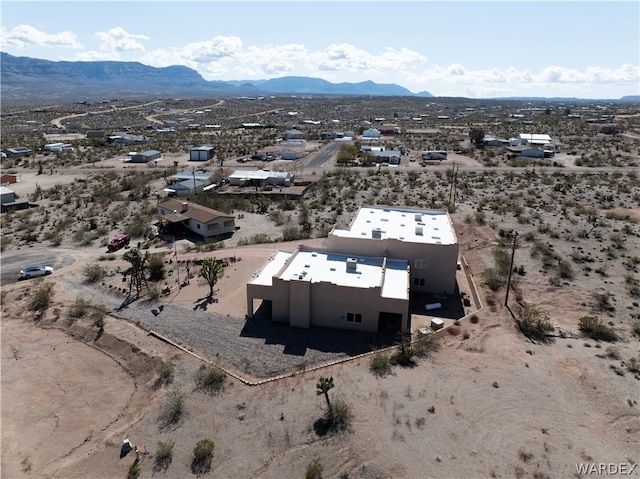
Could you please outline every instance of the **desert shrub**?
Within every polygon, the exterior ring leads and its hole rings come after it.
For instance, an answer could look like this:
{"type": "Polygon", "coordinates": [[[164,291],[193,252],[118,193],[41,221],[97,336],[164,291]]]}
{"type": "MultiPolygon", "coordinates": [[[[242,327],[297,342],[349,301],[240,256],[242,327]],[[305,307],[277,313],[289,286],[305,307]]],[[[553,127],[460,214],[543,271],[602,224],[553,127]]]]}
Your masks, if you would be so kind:
{"type": "Polygon", "coordinates": [[[548,339],[547,334],[555,330],[550,321],[548,313],[540,310],[531,305],[525,305],[520,312],[520,316],[517,322],[523,333],[528,337],[536,340],[547,341],[548,339]]]}
{"type": "Polygon", "coordinates": [[[305,475],[305,479],[322,479],[323,466],[317,457],[312,462],[308,464],[305,475]]]}
{"type": "Polygon", "coordinates": [[[29,302],[29,309],[33,311],[44,312],[48,308],[52,301],[54,293],[54,286],[52,283],[44,282],[40,279],[32,295],[29,302]]]}
{"type": "Polygon", "coordinates": [[[0,305],[4,305],[6,298],[8,294],[9,293],[5,290],[1,290],[0,293],[0,305]]]}
{"type": "Polygon", "coordinates": [[[196,384],[196,390],[205,392],[211,394],[216,394],[223,388],[226,378],[226,374],[217,367],[202,365],[195,374],[194,380],[196,384]]]}
{"type": "Polygon", "coordinates": [[[209,439],[201,439],[196,445],[193,451],[193,457],[191,467],[193,474],[203,474],[209,471],[211,467],[211,463],[215,446],[215,443],[209,439]]]}
{"type": "Polygon", "coordinates": [[[381,352],[376,352],[371,358],[370,365],[370,369],[373,374],[378,377],[383,377],[391,372],[391,364],[387,355],[381,352]]]}
{"type": "Polygon", "coordinates": [[[633,334],[640,337],[640,321],[636,321],[632,324],[631,328],[632,334],[633,334]]]}
{"type": "Polygon", "coordinates": [[[391,364],[395,365],[406,366],[414,366],[415,362],[414,358],[416,355],[416,351],[411,345],[411,344],[405,341],[403,341],[398,344],[396,352],[391,356],[390,360],[391,364]]]}
{"type": "Polygon", "coordinates": [[[162,361],[156,369],[158,376],[156,383],[157,386],[170,384],[173,381],[175,368],[174,364],[168,361],[162,361]]]}
{"type": "Polygon", "coordinates": [[[607,358],[617,360],[621,359],[621,355],[620,354],[619,349],[613,346],[608,346],[605,351],[607,358]]]}
{"type": "Polygon", "coordinates": [[[327,419],[329,431],[337,433],[341,432],[345,432],[350,429],[353,418],[353,414],[348,403],[342,399],[338,398],[331,403],[331,407],[328,411],[327,419]]]}
{"type": "Polygon", "coordinates": [[[599,293],[593,293],[593,298],[595,302],[595,305],[598,310],[607,312],[611,312],[615,311],[615,307],[611,303],[611,294],[608,292],[599,293]]]}
{"type": "Polygon", "coordinates": [[[158,255],[151,255],[148,261],[149,281],[160,281],[164,278],[165,272],[165,267],[163,259],[158,255]]]}
{"type": "Polygon", "coordinates": [[[182,417],[185,411],[184,396],[179,390],[174,390],[168,395],[167,400],[161,412],[160,419],[164,428],[178,423],[182,417]]]}
{"type": "Polygon", "coordinates": [[[154,469],[166,471],[166,470],[172,461],[173,448],[175,443],[172,441],[159,441],[155,457],[155,465],[154,469]]]}
{"type": "Polygon", "coordinates": [[[506,284],[507,278],[498,269],[494,268],[488,268],[484,270],[483,276],[484,278],[484,283],[493,291],[497,291],[506,284]]]}
{"type": "Polygon", "coordinates": [[[626,367],[629,372],[634,373],[640,373],[640,361],[636,358],[630,358],[626,363],[626,367]]]}
{"type": "Polygon", "coordinates": [[[106,270],[99,265],[95,264],[91,265],[87,265],[83,270],[83,274],[87,282],[91,283],[95,283],[99,281],[106,276],[106,270]]]}
{"type": "Polygon", "coordinates": [[[140,474],[141,468],[139,461],[136,460],[134,463],[132,463],[128,470],[127,479],[136,479],[138,478],[140,474]]]}
{"type": "Polygon", "coordinates": [[[102,331],[105,325],[105,318],[107,311],[105,306],[101,304],[97,305],[93,305],[91,308],[91,312],[89,318],[94,324],[97,327],[102,331]]]}
{"type": "Polygon", "coordinates": [[[71,318],[81,318],[85,316],[91,307],[91,302],[81,297],[77,297],[73,304],[70,307],[68,313],[71,318]]]}
{"type": "Polygon", "coordinates": [[[599,318],[592,316],[584,316],[579,319],[579,330],[592,339],[606,341],[616,341],[618,338],[614,330],[602,322],[599,318]]]}

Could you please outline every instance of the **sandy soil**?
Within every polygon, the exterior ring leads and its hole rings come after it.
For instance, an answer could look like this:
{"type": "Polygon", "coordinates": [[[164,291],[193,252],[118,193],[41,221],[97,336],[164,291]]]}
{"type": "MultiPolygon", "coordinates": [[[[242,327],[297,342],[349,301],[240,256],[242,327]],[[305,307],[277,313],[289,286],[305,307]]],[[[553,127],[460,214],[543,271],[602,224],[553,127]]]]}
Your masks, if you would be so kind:
{"type": "MultiPolygon", "coordinates": [[[[383,379],[372,374],[366,357],[311,373],[301,373],[254,388],[229,378],[223,391],[213,397],[194,390],[193,375],[202,362],[154,338],[134,324],[108,317],[101,336],[89,321],[68,322],[64,317],[56,320],[53,310],[67,306],[75,291],[57,291],[49,311],[39,320],[26,306],[36,282],[7,285],[2,307],[1,337],[2,367],[2,466],[1,477],[126,478],[135,454],[120,458],[120,445],[126,437],[140,450],[140,477],[191,478],[192,451],[199,439],[210,438],[216,445],[209,477],[238,478],[302,478],[309,463],[318,458],[324,468],[323,477],[375,478],[574,477],[579,463],[634,463],[640,460],[640,381],[624,369],[624,362],[638,356],[640,341],[627,333],[616,345],[620,359],[607,358],[607,344],[570,335],[546,345],[532,344],[519,333],[501,299],[481,288],[479,323],[466,322],[442,335],[440,350],[411,368],[396,367],[383,379]],[[350,433],[322,436],[314,428],[326,409],[322,396],[316,396],[315,384],[320,374],[333,376],[336,386],[329,395],[348,401],[355,416],[350,433]],[[185,413],[178,423],[165,428],[159,417],[170,393],[176,389],[183,393],[185,413]],[[166,469],[155,468],[157,441],[175,441],[172,461],[166,469]],[[156,369],[161,361],[170,361],[177,367],[172,385],[158,387],[156,369]]],[[[213,254],[240,257],[219,283],[217,312],[243,317],[246,305],[244,284],[281,244],[232,247],[213,254]]],[[[551,287],[532,274],[524,280],[522,292],[553,312],[551,321],[562,329],[576,334],[576,318],[585,299],[581,289],[551,287]]],[[[489,265],[496,232],[492,228],[465,223],[460,215],[456,226],[466,261],[476,275],[489,265]]],[[[195,300],[204,296],[209,287],[193,279],[186,287],[172,292],[165,300],[191,309],[195,300]]],[[[56,272],[56,277],[79,275],[87,259],[96,257],[95,250],[79,249],[76,261],[56,272]]],[[[525,254],[520,255],[530,272],[537,267],[525,254]]]]}

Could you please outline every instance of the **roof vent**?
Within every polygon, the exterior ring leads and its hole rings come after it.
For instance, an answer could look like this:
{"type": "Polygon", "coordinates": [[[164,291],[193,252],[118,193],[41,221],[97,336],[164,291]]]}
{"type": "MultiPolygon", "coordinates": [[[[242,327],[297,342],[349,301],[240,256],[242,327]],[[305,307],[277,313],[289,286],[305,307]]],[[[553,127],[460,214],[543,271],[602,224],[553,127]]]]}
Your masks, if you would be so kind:
{"type": "Polygon", "coordinates": [[[347,258],[346,263],[346,270],[349,272],[355,272],[357,268],[357,258],[347,258]]]}
{"type": "Polygon", "coordinates": [[[380,228],[374,228],[372,231],[372,238],[377,239],[381,239],[382,231],[380,228]]]}
{"type": "Polygon", "coordinates": [[[416,226],[415,230],[415,234],[419,236],[422,236],[423,234],[423,227],[421,226],[416,226]]]}
{"type": "Polygon", "coordinates": [[[421,221],[422,219],[422,215],[418,213],[416,215],[415,213],[414,219],[415,217],[415,221],[421,221]]]}

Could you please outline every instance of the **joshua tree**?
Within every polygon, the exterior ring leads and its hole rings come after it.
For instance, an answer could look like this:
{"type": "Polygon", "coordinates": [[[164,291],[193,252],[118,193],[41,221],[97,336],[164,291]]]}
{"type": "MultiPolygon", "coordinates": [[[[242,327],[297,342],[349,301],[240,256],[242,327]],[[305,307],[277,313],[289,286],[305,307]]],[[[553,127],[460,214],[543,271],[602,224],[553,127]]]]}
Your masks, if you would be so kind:
{"type": "Polygon", "coordinates": [[[217,282],[222,275],[224,267],[222,261],[215,258],[207,258],[203,260],[201,269],[199,274],[206,280],[209,285],[210,289],[209,297],[213,299],[214,289],[217,282]]]}
{"type": "Polygon", "coordinates": [[[327,377],[321,376],[318,381],[317,386],[316,384],[317,392],[316,390],[317,395],[325,394],[324,395],[330,412],[333,409],[328,395],[328,391],[334,387],[334,381],[332,376],[327,377]]]}

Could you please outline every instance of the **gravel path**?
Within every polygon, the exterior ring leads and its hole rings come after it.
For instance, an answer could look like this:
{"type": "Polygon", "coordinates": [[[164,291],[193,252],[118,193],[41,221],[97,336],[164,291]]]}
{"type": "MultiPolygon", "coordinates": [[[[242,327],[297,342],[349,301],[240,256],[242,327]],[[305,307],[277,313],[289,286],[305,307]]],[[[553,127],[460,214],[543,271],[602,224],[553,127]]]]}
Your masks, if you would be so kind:
{"type": "Polygon", "coordinates": [[[99,287],[82,282],[81,277],[66,277],[59,280],[59,285],[79,297],[90,299],[95,304],[103,304],[113,316],[134,322],[147,331],[154,331],[201,356],[211,361],[217,360],[247,379],[262,379],[298,371],[340,359],[368,352],[383,341],[389,344],[393,341],[393,336],[383,337],[379,334],[353,333],[322,328],[302,330],[272,323],[270,320],[257,317],[249,320],[195,308],[137,300],[128,303],[123,296],[113,294],[99,287]]]}

